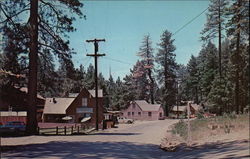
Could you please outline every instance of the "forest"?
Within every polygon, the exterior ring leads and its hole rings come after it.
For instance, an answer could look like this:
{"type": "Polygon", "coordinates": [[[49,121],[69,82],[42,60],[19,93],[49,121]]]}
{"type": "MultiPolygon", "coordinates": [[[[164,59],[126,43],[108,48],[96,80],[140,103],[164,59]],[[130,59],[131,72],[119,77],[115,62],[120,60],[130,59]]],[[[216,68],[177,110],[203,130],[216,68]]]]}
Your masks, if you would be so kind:
{"type": "MultiPolygon", "coordinates": [[[[105,102],[104,106],[111,110],[120,110],[126,108],[131,100],[146,100],[150,103],[161,103],[164,107],[167,116],[172,106],[178,105],[183,101],[191,100],[198,104],[202,104],[210,111],[218,114],[234,112],[238,114],[243,112],[249,109],[249,8],[249,1],[241,0],[234,0],[230,1],[222,0],[211,0],[207,13],[207,20],[201,33],[200,37],[202,48],[199,52],[194,52],[189,61],[186,65],[178,64],[175,59],[176,53],[176,48],[173,36],[170,30],[164,30],[156,43],[158,47],[153,48],[151,39],[149,34],[142,37],[141,46],[138,46],[138,52],[134,53],[138,56],[138,60],[123,79],[118,78],[114,79],[111,74],[109,78],[105,79],[102,73],[99,73],[98,80],[99,89],[103,89],[105,102]]],[[[82,18],[86,18],[80,9],[83,5],[80,1],[76,0],[71,1],[59,0],[68,8],[60,8],[56,4],[49,1],[40,0],[39,8],[38,37],[38,56],[37,89],[38,93],[45,97],[65,97],[72,92],[79,92],[82,87],[89,89],[94,89],[94,67],[91,63],[86,69],[82,64],[79,68],[74,67],[74,62],[71,55],[76,53],[70,48],[67,33],[75,31],[73,26],[74,16],[78,16],[82,18]],[[71,11],[73,16],[68,15],[66,11],[71,11]]],[[[0,1],[0,10],[5,15],[0,17],[1,30],[2,35],[2,48],[0,56],[0,70],[13,73],[17,76],[1,73],[0,76],[0,92],[7,92],[12,87],[28,87],[29,59],[29,23],[29,19],[22,19],[27,13],[29,5],[27,1],[0,1]],[[11,5],[17,6],[14,9],[11,5]]]]}

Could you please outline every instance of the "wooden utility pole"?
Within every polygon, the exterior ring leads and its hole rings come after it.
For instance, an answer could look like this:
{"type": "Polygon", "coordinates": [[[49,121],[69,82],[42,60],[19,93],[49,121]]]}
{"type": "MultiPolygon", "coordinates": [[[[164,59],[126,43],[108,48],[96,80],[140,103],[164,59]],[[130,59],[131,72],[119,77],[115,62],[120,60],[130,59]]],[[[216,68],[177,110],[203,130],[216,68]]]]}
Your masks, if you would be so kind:
{"type": "Polygon", "coordinates": [[[28,88],[28,100],[27,119],[27,132],[30,134],[35,134],[37,131],[36,107],[37,89],[37,69],[38,49],[38,0],[31,0],[30,15],[30,43],[29,62],[29,69],[28,88]]]}
{"type": "Polygon", "coordinates": [[[98,105],[98,63],[97,58],[101,56],[105,56],[105,54],[98,54],[98,42],[105,42],[105,39],[96,39],[92,40],[87,40],[85,41],[89,43],[90,42],[94,43],[94,54],[87,54],[87,56],[91,56],[95,58],[95,97],[96,103],[95,101],[96,107],[96,129],[98,132],[98,121],[99,123],[98,116],[99,116],[98,113],[99,115],[98,110],[99,112],[98,105]]]}
{"type": "Polygon", "coordinates": [[[192,143],[191,139],[192,141],[191,136],[191,132],[190,119],[191,111],[190,113],[191,102],[188,102],[187,109],[188,124],[188,133],[187,142],[188,146],[191,146],[191,141],[192,143]]]}

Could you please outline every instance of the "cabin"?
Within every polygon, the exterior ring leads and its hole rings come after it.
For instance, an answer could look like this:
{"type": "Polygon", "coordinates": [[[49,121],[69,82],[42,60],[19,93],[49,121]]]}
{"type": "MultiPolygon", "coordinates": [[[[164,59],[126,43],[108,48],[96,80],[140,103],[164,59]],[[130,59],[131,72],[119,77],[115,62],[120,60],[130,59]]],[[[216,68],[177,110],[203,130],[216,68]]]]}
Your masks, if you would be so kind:
{"type": "MultiPolygon", "coordinates": [[[[70,93],[68,97],[64,98],[46,98],[46,100],[43,115],[43,122],[55,122],[59,123],[63,122],[72,123],[81,123],[85,122],[90,123],[96,123],[96,115],[95,94],[95,90],[88,90],[84,88],[79,92],[81,93],[70,93]]],[[[104,117],[103,116],[103,95],[102,90],[98,90],[98,121],[100,125],[104,117]]]]}
{"type": "MultiPolygon", "coordinates": [[[[7,89],[0,92],[0,111],[15,112],[23,112],[23,111],[27,112],[28,108],[28,102],[27,104],[28,98],[28,91],[27,87],[20,87],[14,86],[16,87],[11,87],[7,89]]],[[[37,94],[36,102],[37,116],[37,120],[39,123],[42,119],[42,116],[45,103],[45,97],[44,99],[41,95],[37,94]]],[[[12,115],[9,115],[9,119],[10,117],[12,115]]],[[[12,113],[8,113],[6,114],[10,114],[12,113]]],[[[15,118],[14,116],[13,118],[15,118]]]]}
{"type": "Polygon", "coordinates": [[[187,113],[187,107],[189,103],[190,105],[190,117],[195,117],[197,113],[201,110],[202,110],[202,107],[199,105],[192,102],[193,101],[187,101],[189,102],[185,102],[184,101],[185,105],[179,106],[173,106],[172,110],[171,111],[177,118],[177,114],[181,115],[185,115],[186,117],[187,113]]]}
{"type": "Polygon", "coordinates": [[[130,119],[139,120],[158,120],[158,119],[163,117],[164,115],[164,111],[161,105],[159,104],[149,104],[147,101],[143,100],[134,100],[136,101],[131,101],[129,106],[127,109],[123,110],[122,111],[122,115],[120,116],[125,117],[130,119]]]}

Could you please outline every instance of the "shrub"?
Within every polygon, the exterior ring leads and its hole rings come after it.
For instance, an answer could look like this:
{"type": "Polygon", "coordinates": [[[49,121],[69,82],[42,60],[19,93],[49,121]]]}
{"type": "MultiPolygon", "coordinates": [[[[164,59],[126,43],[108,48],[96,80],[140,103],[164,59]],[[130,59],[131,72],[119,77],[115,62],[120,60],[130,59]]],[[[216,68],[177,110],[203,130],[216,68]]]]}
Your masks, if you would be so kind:
{"type": "Polygon", "coordinates": [[[187,136],[187,127],[186,123],[182,120],[181,119],[178,123],[174,124],[174,126],[172,130],[173,135],[174,134],[177,134],[184,138],[188,137],[187,136]]]}

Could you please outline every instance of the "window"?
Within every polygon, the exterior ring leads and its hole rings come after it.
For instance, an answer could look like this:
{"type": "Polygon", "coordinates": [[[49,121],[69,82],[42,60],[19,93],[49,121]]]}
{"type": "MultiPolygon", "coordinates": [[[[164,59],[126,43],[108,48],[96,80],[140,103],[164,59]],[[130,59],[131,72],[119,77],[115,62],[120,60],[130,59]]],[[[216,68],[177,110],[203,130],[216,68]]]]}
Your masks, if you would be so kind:
{"type": "Polygon", "coordinates": [[[130,112],[128,112],[128,116],[130,116],[130,112]]]}
{"type": "Polygon", "coordinates": [[[138,112],[138,115],[141,116],[141,112],[138,112]]]}
{"type": "Polygon", "coordinates": [[[83,107],[87,107],[87,98],[82,98],[82,105],[83,107]]]}
{"type": "Polygon", "coordinates": [[[133,104],[133,108],[135,108],[135,104],[133,104]]]}
{"type": "Polygon", "coordinates": [[[148,112],[148,116],[152,117],[150,116],[152,116],[152,112],[148,112]]]}
{"type": "Polygon", "coordinates": [[[134,112],[132,112],[132,116],[134,116],[134,112]]]}
{"type": "Polygon", "coordinates": [[[159,116],[162,117],[162,113],[160,113],[159,116]]]}

